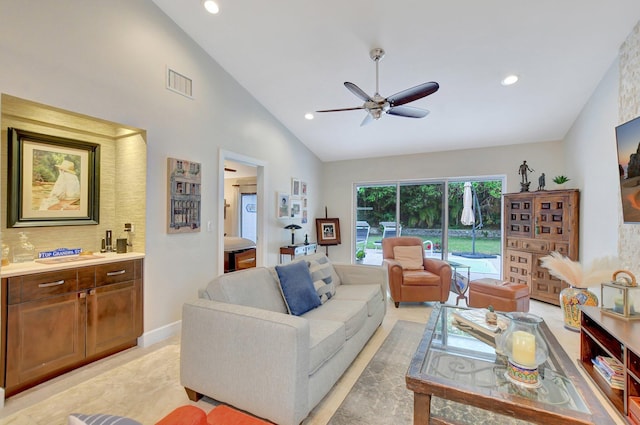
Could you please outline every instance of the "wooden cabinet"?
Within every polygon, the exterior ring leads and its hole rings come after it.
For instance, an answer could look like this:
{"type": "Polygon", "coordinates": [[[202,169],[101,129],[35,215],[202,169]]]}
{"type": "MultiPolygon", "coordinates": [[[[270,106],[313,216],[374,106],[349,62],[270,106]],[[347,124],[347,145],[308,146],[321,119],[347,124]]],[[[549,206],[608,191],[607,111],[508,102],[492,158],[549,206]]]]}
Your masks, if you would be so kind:
{"type": "Polygon", "coordinates": [[[640,333],[640,321],[627,320],[602,313],[598,307],[590,307],[582,306],[580,341],[580,354],[579,363],[606,397],[620,414],[624,416],[629,416],[629,397],[635,397],[640,396],[640,343],[638,337],[640,333]],[[624,368],[625,381],[623,389],[613,389],[609,384],[594,368],[592,361],[598,355],[615,358],[624,368]]]}
{"type": "Polygon", "coordinates": [[[2,345],[6,352],[3,358],[4,373],[0,376],[6,395],[9,396],[69,370],[135,345],[143,330],[143,313],[142,302],[143,290],[142,259],[137,259],[55,271],[14,276],[2,279],[2,320],[6,325],[2,334],[2,345]]]}
{"type": "Polygon", "coordinates": [[[579,190],[556,190],[552,191],[524,192],[504,195],[504,260],[503,278],[509,282],[527,284],[530,288],[531,298],[559,305],[559,293],[567,284],[549,275],[548,270],[540,266],[540,259],[555,250],[574,260],[578,260],[579,214],[579,190]]]}

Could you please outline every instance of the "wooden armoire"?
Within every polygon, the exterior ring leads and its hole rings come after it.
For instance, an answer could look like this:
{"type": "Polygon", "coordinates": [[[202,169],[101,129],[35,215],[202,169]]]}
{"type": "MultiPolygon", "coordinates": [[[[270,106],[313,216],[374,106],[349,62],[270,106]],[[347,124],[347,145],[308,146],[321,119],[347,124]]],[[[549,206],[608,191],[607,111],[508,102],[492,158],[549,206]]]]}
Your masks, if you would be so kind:
{"type": "Polygon", "coordinates": [[[505,281],[527,284],[530,289],[530,298],[558,305],[560,292],[567,284],[549,275],[548,270],[540,266],[540,259],[551,252],[556,251],[574,260],[578,261],[579,237],[579,190],[557,190],[504,194],[504,246],[503,277],[505,281]]]}

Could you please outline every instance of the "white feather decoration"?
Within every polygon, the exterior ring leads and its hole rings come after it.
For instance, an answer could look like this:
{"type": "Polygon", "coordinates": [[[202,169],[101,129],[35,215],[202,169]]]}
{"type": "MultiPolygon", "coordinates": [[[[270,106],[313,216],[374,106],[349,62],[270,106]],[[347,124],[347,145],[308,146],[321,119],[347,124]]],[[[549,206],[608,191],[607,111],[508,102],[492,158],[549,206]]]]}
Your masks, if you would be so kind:
{"type": "Polygon", "coordinates": [[[603,282],[607,282],[611,281],[613,273],[620,268],[620,262],[618,258],[614,257],[604,257],[599,259],[593,260],[589,267],[585,271],[580,263],[572,260],[555,251],[546,256],[541,258],[541,266],[547,268],[551,275],[566,282],[570,285],[576,287],[585,287],[597,285],[603,282]]]}

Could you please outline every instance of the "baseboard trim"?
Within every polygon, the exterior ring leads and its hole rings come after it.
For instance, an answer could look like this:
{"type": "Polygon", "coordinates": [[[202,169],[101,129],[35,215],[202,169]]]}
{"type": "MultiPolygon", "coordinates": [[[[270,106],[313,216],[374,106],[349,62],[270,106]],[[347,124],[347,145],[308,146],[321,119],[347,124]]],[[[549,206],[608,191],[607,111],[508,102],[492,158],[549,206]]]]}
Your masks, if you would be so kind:
{"type": "Polygon", "coordinates": [[[144,333],[141,337],[138,338],[137,342],[139,347],[147,347],[149,346],[167,339],[179,333],[181,329],[181,320],[180,320],[144,333]]]}

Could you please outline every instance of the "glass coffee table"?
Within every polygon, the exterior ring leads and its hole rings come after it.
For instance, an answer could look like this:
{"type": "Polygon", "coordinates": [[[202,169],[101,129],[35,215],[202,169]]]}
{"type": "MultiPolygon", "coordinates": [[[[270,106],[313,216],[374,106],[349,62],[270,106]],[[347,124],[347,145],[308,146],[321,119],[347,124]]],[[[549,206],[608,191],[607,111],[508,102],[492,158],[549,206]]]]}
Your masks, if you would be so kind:
{"type": "Polygon", "coordinates": [[[549,348],[549,358],[540,368],[541,387],[533,389],[514,384],[505,377],[507,359],[496,353],[493,333],[479,332],[476,327],[466,326],[458,321],[455,314],[468,309],[444,305],[435,305],[422,339],[412,360],[406,376],[407,388],[414,392],[414,424],[467,424],[490,423],[494,425],[503,424],[615,424],[573,363],[562,349],[544,322],[540,324],[540,331],[549,348]]]}

